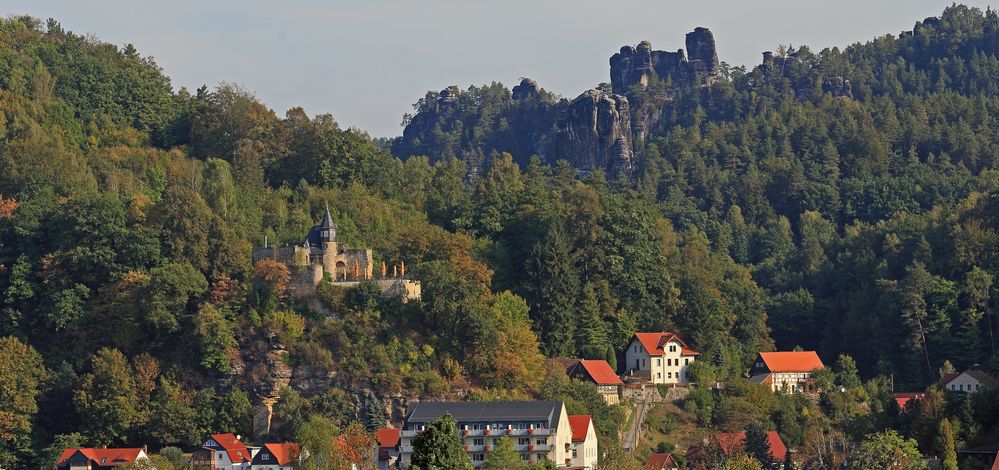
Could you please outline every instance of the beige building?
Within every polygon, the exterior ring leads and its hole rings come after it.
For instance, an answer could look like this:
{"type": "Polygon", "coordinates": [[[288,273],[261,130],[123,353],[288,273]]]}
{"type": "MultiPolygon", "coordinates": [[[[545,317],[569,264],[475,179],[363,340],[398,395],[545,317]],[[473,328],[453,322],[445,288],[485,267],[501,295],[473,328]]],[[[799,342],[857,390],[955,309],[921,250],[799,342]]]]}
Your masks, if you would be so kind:
{"type": "Polygon", "coordinates": [[[947,390],[956,393],[976,393],[984,388],[994,386],[995,380],[988,374],[980,370],[973,369],[958,373],[952,373],[944,374],[942,382],[947,390]]]}
{"type": "Polygon", "coordinates": [[[584,469],[589,470],[595,468],[598,460],[599,452],[596,434],[592,419],[590,415],[572,415],[568,417],[572,434],[572,451],[571,462],[569,462],[569,467],[575,469],[584,469]]]}
{"type": "Polygon", "coordinates": [[[750,371],[750,380],[755,383],[763,384],[775,392],[791,393],[812,391],[814,387],[814,379],[811,373],[817,369],[824,369],[824,365],[815,351],[784,351],[782,352],[760,352],[757,357],[750,371]]]}
{"type": "Polygon", "coordinates": [[[559,467],[570,467],[573,463],[573,448],[588,449],[595,445],[595,434],[592,435],[592,443],[582,441],[579,448],[575,446],[572,426],[563,401],[508,401],[504,402],[455,402],[417,403],[410,408],[400,432],[399,467],[405,469],[410,467],[415,439],[426,426],[448,413],[457,421],[457,432],[461,435],[465,451],[476,469],[481,467],[494,447],[504,438],[512,439],[514,449],[526,461],[538,462],[549,459],[559,467]]]}
{"type": "Polygon", "coordinates": [[[636,333],[625,352],[625,376],[635,376],[656,384],[677,384],[684,385],[688,383],[687,370],[690,364],[694,362],[699,353],[688,347],[684,340],[675,333],[667,332],[656,332],[652,333],[636,333]]]}

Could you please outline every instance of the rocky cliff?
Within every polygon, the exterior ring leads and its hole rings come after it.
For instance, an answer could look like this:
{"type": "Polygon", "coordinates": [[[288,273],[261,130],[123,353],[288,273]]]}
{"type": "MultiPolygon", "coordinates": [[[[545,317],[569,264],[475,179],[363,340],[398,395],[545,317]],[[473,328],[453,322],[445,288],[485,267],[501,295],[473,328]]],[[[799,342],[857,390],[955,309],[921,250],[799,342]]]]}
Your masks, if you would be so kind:
{"type": "Polygon", "coordinates": [[[685,42],[687,53],[682,49],[672,52],[652,49],[650,41],[642,41],[635,47],[625,46],[610,58],[610,71],[613,93],[627,94],[633,86],[647,87],[652,80],[670,80],[675,86],[695,86],[710,83],[718,73],[719,62],[713,35],[707,28],[699,27],[687,34],[685,42]]]}
{"type": "Polygon", "coordinates": [[[598,90],[589,90],[572,101],[559,117],[555,139],[555,153],[558,158],[567,160],[575,167],[586,172],[604,168],[612,177],[622,173],[629,174],[633,170],[631,123],[631,117],[628,99],[622,95],[605,93],[598,90]]]}

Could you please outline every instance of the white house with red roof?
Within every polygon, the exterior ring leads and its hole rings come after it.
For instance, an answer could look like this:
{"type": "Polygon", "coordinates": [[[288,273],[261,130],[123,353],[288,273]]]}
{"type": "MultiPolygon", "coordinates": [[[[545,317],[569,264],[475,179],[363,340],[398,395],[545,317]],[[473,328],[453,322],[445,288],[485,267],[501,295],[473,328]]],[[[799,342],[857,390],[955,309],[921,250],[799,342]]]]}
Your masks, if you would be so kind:
{"type": "Polygon", "coordinates": [[[684,340],[677,334],[669,332],[657,332],[653,333],[636,333],[625,352],[625,368],[628,374],[645,378],[655,384],[679,384],[684,385],[690,382],[687,377],[688,366],[694,362],[699,353],[688,347],[684,340]]]}
{"type": "Polygon", "coordinates": [[[994,386],[996,380],[988,374],[980,370],[973,369],[958,373],[952,373],[944,374],[942,380],[943,384],[948,391],[959,393],[976,393],[984,388],[994,386]]]}
{"type": "Polygon", "coordinates": [[[387,470],[391,468],[395,468],[400,455],[401,430],[394,428],[383,428],[376,431],[375,435],[378,447],[378,464],[380,470],[387,470]]]}
{"type": "Polygon", "coordinates": [[[760,352],[757,357],[750,371],[750,380],[755,383],[763,384],[775,392],[781,391],[787,393],[803,392],[810,391],[814,383],[812,372],[818,369],[825,369],[824,365],[815,351],[783,351],[779,352],[760,352]]]}
{"type": "Polygon", "coordinates": [[[568,468],[575,469],[594,469],[597,463],[599,454],[596,434],[591,415],[570,415],[568,418],[572,434],[572,444],[571,457],[568,468]]]}
{"type": "Polygon", "coordinates": [[[668,453],[653,453],[648,458],[643,466],[643,470],[678,470],[679,466],[673,456],[668,453]]]}
{"type": "Polygon", "coordinates": [[[620,389],[623,384],[623,382],[606,360],[584,360],[580,360],[574,365],[568,369],[567,374],[573,378],[594,383],[605,402],[609,405],[617,405],[620,401],[620,389]]]}
{"type": "Polygon", "coordinates": [[[66,448],[59,457],[56,465],[58,470],[107,470],[131,464],[143,460],[148,460],[148,456],[142,448],[66,448]]]}
{"type": "Polygon", "coordinates": [[[301,456],[298,443],[266,443],[255,454],[252,460],[250,468],[253,470],[293,470],[299,462],[301,456]]]}
{"type": "Polygon", "coordinates": [[[191,470],[250,470],[253,459],[260,448],[248,447],[240,441],[240,437],[229,433],[227,434],[212,434],[201,444],[201,448],[193,452],[191,462],[191,470]]]}

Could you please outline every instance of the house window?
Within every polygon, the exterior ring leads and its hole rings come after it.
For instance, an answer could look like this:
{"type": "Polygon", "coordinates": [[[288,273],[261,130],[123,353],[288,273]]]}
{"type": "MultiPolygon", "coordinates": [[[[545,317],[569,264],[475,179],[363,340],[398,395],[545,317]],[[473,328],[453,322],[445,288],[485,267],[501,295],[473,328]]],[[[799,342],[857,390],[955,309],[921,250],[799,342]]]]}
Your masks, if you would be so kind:
{"type": "Polygon", "coordinates": [[[660,361],[661,361],[658,357],[656,360],[656,367],[659,367],[660,365],[660,361]]]}
{"type": "Polygon", "coordinates": [[[577,457],[577,449],[573,448],[572,451],[572,457],[575,458],[577,457]]]}
{"type": "Polygon", "coordinates": [[[673,376],[672,372],[668,372],[667,374],[667,378],[672,379],[672,374],[673,376]]]}
{"type": "Polygon", "coordinates": [[[689,358],[685,358],[684,360],[684,364],[686,365],[689,364],[689,358]]]}
{"type": "Polygon", "coordinates": [[[964,390],[964,386],[963,384],[959,384],[959,390],[962,391],[964,390]]]}
{"type": "Polygon", "coordinates": [[[475,453],[477,454],[473,454],[473,460],[479,462],[484,461],[485,459],[485,455],[480,453],[475,453]]]}
{"type": "Polygon", "coordinates": [[[657,372],[656,377],[657,379],[661,379],[661,373],[659,372],[657,372]]]}
{"type": "Polygon", "coordinates": [[[518,443],[518,445],[529,445],[530,443],[530,438],[519,438],[518,443]]]}
{"type": "Polygon", "coordinates": [[[484,445],[484,439],[482,438],[477,438],[473,439],[473,445],[478,446],[480,446],[484,445]]]}
{"type": "Polygon", "coordinates": [[[676,352],[676,346],[671,344],[669,350],[671,352],[676,352]]]}
{"type": "Polygon", "coordinates": [[[530,454],[521,454],[521,456],[522,460],[527,461],[530,459],[530,454]]]}

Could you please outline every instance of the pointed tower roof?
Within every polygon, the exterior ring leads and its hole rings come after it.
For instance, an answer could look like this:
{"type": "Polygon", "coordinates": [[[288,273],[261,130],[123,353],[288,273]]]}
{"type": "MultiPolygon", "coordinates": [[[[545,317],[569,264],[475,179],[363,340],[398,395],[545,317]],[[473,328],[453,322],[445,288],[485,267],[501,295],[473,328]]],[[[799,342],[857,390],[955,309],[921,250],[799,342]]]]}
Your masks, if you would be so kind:
{"type": "Polygon", "coordinates": [[[326,228],[330,228],[337,229],[337,227],[332,218],[331,213],[327,204],[325,209],[325,213],[321,222],[319,226],[320,229],[326,228]]]}

